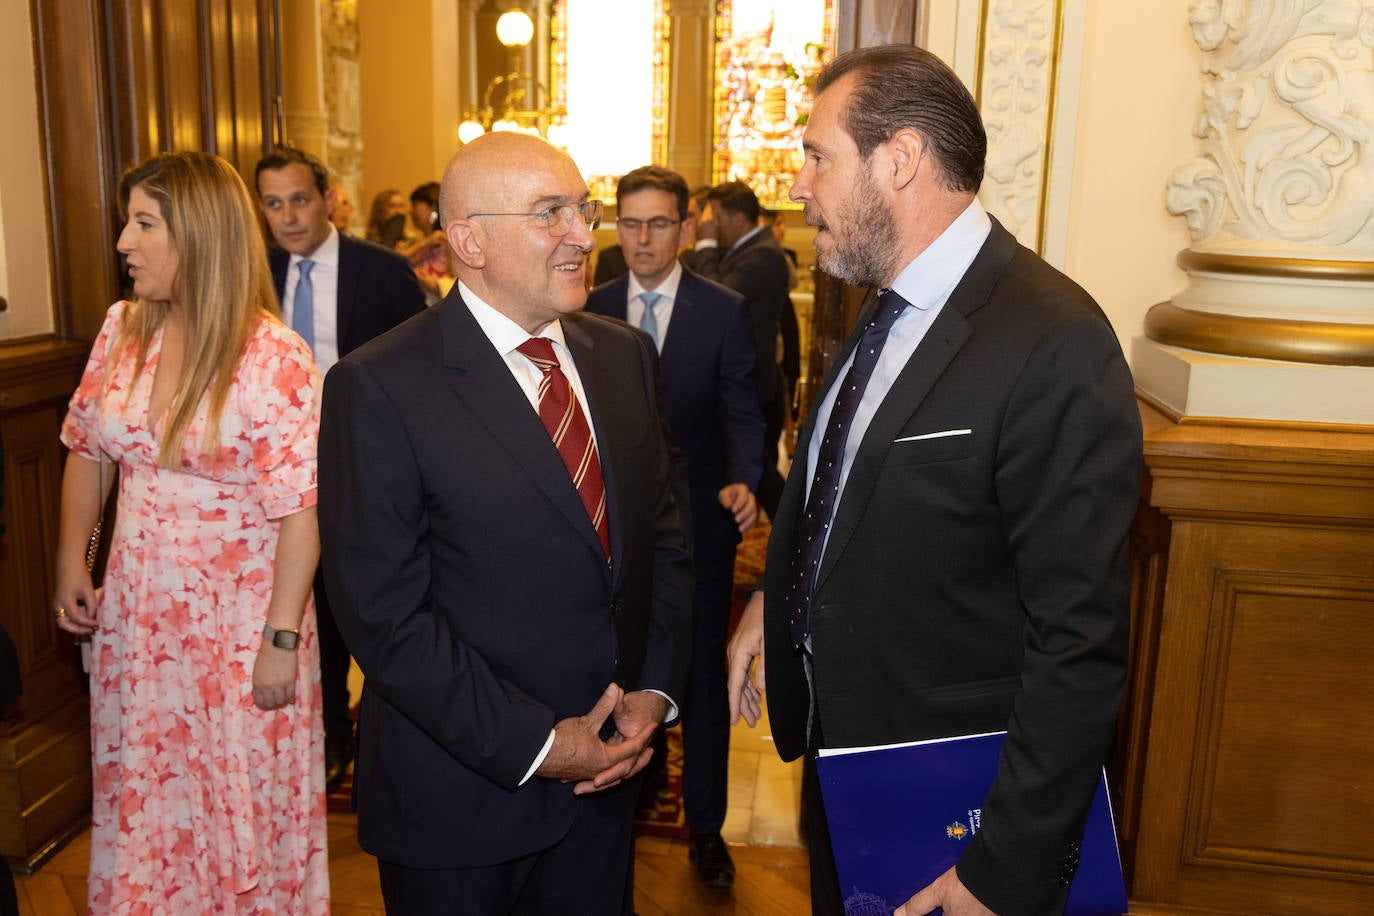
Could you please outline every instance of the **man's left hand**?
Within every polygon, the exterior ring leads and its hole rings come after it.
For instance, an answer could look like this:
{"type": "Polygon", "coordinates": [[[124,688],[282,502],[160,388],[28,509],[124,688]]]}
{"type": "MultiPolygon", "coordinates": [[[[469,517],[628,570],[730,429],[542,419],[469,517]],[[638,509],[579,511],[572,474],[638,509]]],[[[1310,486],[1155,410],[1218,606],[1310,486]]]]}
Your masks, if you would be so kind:
{"type": "Polygon", "coordinates": [[[960,881],[953,866],[933,882],[915,895],[895,911],[894,916],[923,916],[940,907],[946,916],[996,916],[993,912],[984,906],[960,881]]]}
{"type": "MultiPolygon", "coordinates": [[[[616,745],[633,738],[643,747],[651,739],[653,730],[661,724],[668,711],[668,701],[662,695],[649,691],[632,691],[624,694],[612,713],[617,733],[605,741],[609,745],[616,745]]],[[[578,784],[575,789],[585,791],[599,791],[617,783],[631,778],[645,766],[650,758],[646,753],[627,772],[617,773],[611,779],[604,773],[578,784]]]]}
{"type": "Polygon", "coordinates": [[[726,486],[719,491],[718,498],[721,505],[731,512],[740,533],[745,533],[756,523],[758,516],[758,505],[754,494],[743,483],[734,483],[726,486]]]}

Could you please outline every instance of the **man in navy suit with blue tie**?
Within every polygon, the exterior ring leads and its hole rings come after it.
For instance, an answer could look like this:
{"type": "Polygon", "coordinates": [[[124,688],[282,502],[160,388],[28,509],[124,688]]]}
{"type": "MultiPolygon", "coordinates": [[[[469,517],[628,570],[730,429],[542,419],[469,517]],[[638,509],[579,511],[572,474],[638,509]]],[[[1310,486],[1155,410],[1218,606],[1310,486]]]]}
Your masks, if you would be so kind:
{"type": "MultiPolygon", "coordinates": [[[[341,356],[424,310],[424,295],[407,260],[393,252],[339,232],[329,221],[336,202],[326,167],[313,155],[291,147],[278,147],[258,162],[255,175],[260,207],[278,247],[269,250],[270,268],[284,320],[300,334],[310,348],[323,375],[341,356]]],[[[314,588],[320,640],[321,688],[325,734],[326,785],[332,793],[341,783],[353,754],[353,725],[348,703],[347,678],[350,655],[335,623],[322,578],[317,571],[314,588]]]]}
{"type": "Polygon", "coordinates": [[[688,228],[689,189],[681,175],[661,167],[645,166],[623,176],[617,187],[617,235],[630,272],[592,291],[586,310],[628,321],[653,336],[661,355],[661,387],[671,433],[686,457],[690,481],[691,539],[696,578],[693,643],[687,692],[682,713],[684,748],[683,790],[685,813],[692,840],[691,853],[699,878],[709,886],[728,887],[733,883],[734,867],[720,832],[726,811],[729,733],[724,660],[736,545],[757,518],[756,492],[762,473],[764,419],[759,405],[753,339],[743,296],[685,269],[676,258],[688,228]]]}

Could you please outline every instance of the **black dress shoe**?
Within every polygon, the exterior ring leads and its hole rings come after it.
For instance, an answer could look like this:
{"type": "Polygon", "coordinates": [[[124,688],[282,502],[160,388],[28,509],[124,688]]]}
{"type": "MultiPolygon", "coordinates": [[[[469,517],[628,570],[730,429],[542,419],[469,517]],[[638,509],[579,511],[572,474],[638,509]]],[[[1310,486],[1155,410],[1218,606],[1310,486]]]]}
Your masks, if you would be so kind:
{"type": "Polygon", "coordinates": [[[353,758],[354,750],[353,736],[351,730],[338,735],[325,734],[325,772],[327,793],[332,794],[340,788],[347,772],[348,767],[353,758]]]}
{"type": "Polygon", "coordinates": [[[727,888],[733,885],[735,874],[735,867],[725,842],[719,832],[702,832],[691,835],[689,857],[694,864],[698,878],[706,887],[727,888]]]}

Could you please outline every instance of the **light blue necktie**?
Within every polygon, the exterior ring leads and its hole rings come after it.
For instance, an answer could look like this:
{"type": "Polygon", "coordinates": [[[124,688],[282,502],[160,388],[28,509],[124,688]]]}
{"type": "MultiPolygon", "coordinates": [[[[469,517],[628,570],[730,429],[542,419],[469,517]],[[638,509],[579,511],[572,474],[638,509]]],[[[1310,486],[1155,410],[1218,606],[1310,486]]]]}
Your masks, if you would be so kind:
{"type": "Polygon", "coordinates": [[[655,292],[642,292],[640,297],[644,304],[643,312],[638,326],[653,338],[657,349],[662,349],[659,338],[658,323],[655,311],[656,304],[663,298],[662,294],[655,292]]]}
{"type": "Polygon", "coordinates": [[[313,285],[309,274],[315,263],[305,258],[298,262],[299,280],[295,291],[292,320],[292,327],[303,340],[313,353],[315,344],[313,322],[313,285]]]}

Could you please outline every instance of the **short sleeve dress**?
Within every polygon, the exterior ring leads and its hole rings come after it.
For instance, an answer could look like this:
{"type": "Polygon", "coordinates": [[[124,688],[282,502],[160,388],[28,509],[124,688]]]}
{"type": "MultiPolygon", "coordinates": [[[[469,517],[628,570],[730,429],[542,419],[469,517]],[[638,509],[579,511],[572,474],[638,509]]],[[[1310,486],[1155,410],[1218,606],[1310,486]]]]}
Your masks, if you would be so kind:
{"type": "Polygon", "coordinates": [[[281,518],[315,505],[320,378],[308,348],[291,330],[264,314],[246,344],[221,415],[218,446],[204,454],[205,406],[189,428],[177,470],[159,468],[156,459],[165,417],[152,422],[147,412],[161,348],[161,332],[151,340],[144,369],[134,380],[135,347],[110,351],[126,313],[138,305],[120,302],[110,308],[64,422],[61,439],[75,454],[97,461],[102,453],[119,465],[118,507],[92,644],[91,713],[94,790],[88,899],[91,914],[326,914],[329,908],[319,667],[313,604],[302,621],[294,705],[267,712],[254,707],[251,680],[273,584],[273,564],[281,518]]]}

